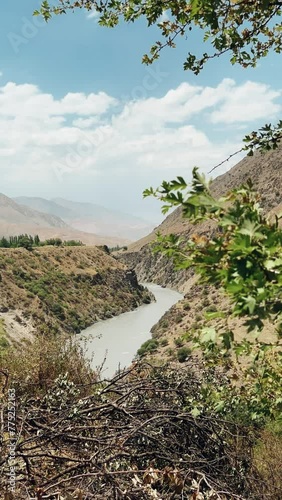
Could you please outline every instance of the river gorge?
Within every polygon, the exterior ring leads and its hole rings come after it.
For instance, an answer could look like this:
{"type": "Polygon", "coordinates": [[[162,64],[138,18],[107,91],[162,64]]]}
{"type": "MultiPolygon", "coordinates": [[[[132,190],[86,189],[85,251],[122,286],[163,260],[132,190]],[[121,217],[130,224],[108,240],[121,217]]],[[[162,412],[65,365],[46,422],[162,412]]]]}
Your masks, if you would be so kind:
{"type": "Polygon", "coordinates": [[[79,335],[79,339],[83,348],[85,349],[87,358],[91,360],[92,368],[98,368],[104,361],[102,372],[102,377],[107,378],[111,377],[118,368],[123,368],[129,366],[133,359],[139,347],[147,340],[151,337],[151,329],[166,312],[184,296],[173,290],[149,283],[142,283],[154,294],[156,301],[149,304],[143,305],[132,311],[124,313],[116,317],[96,323],[86,329],[79,335]]]}

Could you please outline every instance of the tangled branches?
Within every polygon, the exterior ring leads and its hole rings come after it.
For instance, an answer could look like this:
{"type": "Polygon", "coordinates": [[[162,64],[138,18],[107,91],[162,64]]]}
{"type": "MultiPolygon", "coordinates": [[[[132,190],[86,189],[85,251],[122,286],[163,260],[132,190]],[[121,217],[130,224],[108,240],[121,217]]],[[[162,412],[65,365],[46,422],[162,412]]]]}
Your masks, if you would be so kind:
{"type": "MultiPolygon", "coordinates": [[[[175,499],[179,498],[242,499],[248,490],[246,471],[249,461],[248,442],[250,438],[235,426],[210,416],[195,419],[189,410],[189,400],[197,391],[198,382],[190,370],[175,371],[168,368],[153,368],[149,365],[136,364],[132,369],[119,374],[110,381],[92,383],[89,396],[81,397],[83,387],[75,386],[66,376],[60,376],[43,397],[17,401],[15,466],[17,478],[16,495],[3,498],[32,499],[55,499],[59,497],[75,499],[175,499]]],[[[4,492],[8,471],[8,444],[4,434],[2,457],[0,463],[1,471],[0,488],[4,492]]]]}

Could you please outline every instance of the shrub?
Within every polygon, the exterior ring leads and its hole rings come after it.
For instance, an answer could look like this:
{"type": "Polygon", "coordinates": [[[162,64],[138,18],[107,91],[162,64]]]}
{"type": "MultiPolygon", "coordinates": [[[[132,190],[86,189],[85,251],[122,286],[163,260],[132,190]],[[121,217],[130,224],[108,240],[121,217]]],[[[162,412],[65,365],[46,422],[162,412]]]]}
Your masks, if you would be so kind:
{"type": "Polygon", "coordinates": [[[70,381],[78,385],[90,383],[96,380],[96,374],[90,369],[90,363],[86,360],[82,349],[73,338],[66,335],[51,336],[50,328],[45,335],[38,337],[30,344],[22,345],[20,357],[18,348],[12,346],[3,352],[0,351],[0,364],[2,369],[6,370],[9,374],[9,378],[19,397],[31,397],[45,393],[58,377],[63,376],[67,373],[70,381]]]}
{"type": "Polygon", "coordinates": [[[160,345],[163,347],[167,346],[168,344],[169,343],[167,338],[164,338],[160,340],[160,345]]]}
{"type": "Polygon", "coordinates": [[[179,324],[180,322],[181,324],[182,319],[183,319],[181,314],[177,314],[177,316],[175,318],[175,322],[179,324]]]}
{"type": "Polygon", "coordinates": [[[183,339],[180,337],[178,337],[174,339],[174,342],[177,347],[179,347],[183,346],[183,339]]]}
{"type": "Polygon", "coordinates": [[[211,306],[207,307],[206,312],[217,312],[217,307],[214,305],[209,305],[211,306]]]}
{"type": "Polygon", "coordinates": [[[189,303],[188,302],[184,304],[183,307],[184,310],[187,311],[191,310],[191,307],[189,303]]]}
{"type": "Polygon", "coordinates": [[[141,357],[148,353],[150,353],[157,350],[159,344],[158,340],[154,339],[150,339],[146,341],[145,341],[138,350],[137,353],[137,355],[141,357]]]}
{"type": "Polygon", "coordinates": [[[191,349],[190,349],[187,347],[181,347],[177,352],[177,358],[180,363],[185,362],[187,358],[191,353],[191,349]]]}

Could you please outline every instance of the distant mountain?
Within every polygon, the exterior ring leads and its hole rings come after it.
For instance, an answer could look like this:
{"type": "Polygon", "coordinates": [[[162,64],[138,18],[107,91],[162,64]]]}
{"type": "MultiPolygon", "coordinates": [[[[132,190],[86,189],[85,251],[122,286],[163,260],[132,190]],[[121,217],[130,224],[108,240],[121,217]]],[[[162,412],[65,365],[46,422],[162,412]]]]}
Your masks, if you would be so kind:
{"type": "Polygon", "coordinates": [[[0,221],[4,223],[13,224],[31,224],[35,226],[42,227],[49,227],[64,228],[68,225],[59,217],[55,214],[49,214],[41,212],[35,209],[29,207],[25,205],[20,205],[10,198],[0,193],[0,221]]]}
{"type": "MultiPolygon", "coordinates": [[[[122,238],[117,238],[110,236],[103,236],[94,234],[87,232],[80,231],[72,227],[55,213],[56,209],[47,213],[26,205],[17,203],[16,201],[0,193],[0,237],[5,236],[7,237],[24,233],[33,235],[38,234],[41,239],[56,237],[66,240],[73,239],[80,240],[85,243],[91,245],[101,245],[106,244],[110,246],[122,245],[129,241],[122,238]]],[[[67,213],[67,209],[59,207],[62,213],[67,213]]],[[[41,200],[46,202],[48,205],[48,200],[41,200]]],[[[51,201],[50,204],[57,205],[51,201]]]]}
{"type": "Polygon", "coordinates": [[[63,219],[68,217],[71,213],[70,209],[65,208],[53,201],[38,197],[31,197],[22,196],[13,198],[15,202],[29,207],[33,209],[47,214],[54,215],[63,219]]]}
{"type": "Polygon", "coordinates": [[[94,233],[101,236],[110,235],[114,237],[134,241],[146,235],[153,230],[154,226],[153,224],[140,218],[124,213],[108,209],[99,205],[89,203],[75,202],[61,198],[57,198],[50,200],[37,197],[18,197],[14,199],[16,202],[37,210],[62,218],[65,223],[75,229],[89,233],[94,233]]]}

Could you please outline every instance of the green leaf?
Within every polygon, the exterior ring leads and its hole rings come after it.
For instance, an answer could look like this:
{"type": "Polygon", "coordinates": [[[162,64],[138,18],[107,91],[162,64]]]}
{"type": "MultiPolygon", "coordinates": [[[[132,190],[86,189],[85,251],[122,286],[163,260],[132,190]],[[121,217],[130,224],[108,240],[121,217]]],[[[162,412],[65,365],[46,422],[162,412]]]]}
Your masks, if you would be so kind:
{"type": "Polygon", "coordinates": [[[203,328],[201,334],[201,342],[205,343],[210,342],[215,343],[216,339],[216,330],[212,327],[205,327],[207,328],[203,328]]]}
{"type": "Polygon", "coordinates": [[[250,295],[246,297],[243,297],[243,299],[247,308],[248,308],[250,314],[253,314],[254,311],[256,306],[256,299],[250,295]]]}
{"type": "Polygon", "coordinates": [[[197,418],[201,413],[201,412],[198,408],[194,407],[191,411],[191,415],[195,418],[197,418]]]}

